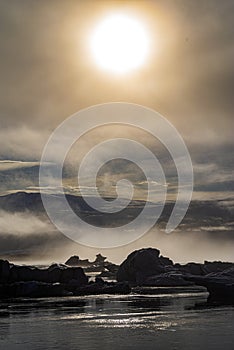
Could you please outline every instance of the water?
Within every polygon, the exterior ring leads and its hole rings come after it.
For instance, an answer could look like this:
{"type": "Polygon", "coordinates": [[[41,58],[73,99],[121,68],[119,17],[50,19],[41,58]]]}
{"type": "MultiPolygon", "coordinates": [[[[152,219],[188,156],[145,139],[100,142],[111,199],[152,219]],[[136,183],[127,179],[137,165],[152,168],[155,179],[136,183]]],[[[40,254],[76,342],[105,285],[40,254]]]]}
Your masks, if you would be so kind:
{"type": "Polygon", "coordinates": [[[32,299],[24,299],[8,302],[0,302],[0,349],[9,350],[15,349],[20,350],[47,350],[54,349],[71,350],[75,349],[84,350],[102,349],[106,350],[125,349],[137,349],[198,350],[234,350],[234,309],[230,306],[222,306],[216,307],[206,304],[207,293],[194,294],[190,293],[159,295],[140,295],[114,296],[76,297],[32,299]]]}

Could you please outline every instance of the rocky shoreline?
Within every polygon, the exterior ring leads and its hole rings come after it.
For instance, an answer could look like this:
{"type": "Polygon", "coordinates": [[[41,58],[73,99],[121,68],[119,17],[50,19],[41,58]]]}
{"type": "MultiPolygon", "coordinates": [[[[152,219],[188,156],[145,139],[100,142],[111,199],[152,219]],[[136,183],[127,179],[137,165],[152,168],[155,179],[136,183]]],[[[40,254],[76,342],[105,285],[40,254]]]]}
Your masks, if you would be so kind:
{"type": "Polygon", "coordinates": [[[186,290],[196,292],[203,292],[207,290],[209,294],[208,300],[216,302],[234,304],[234,263],[224,262],[209,262],[205,261],[204,264],[190,263],[184,265],[176,264],[170,259],[161,255],[159,249],[145,248],[133,252],[118,266],[109,262],[99,254],[94,262],[90,262],[87,260],[81,260],[78,256],[74,256],[68,259],[65,264],[53,264],[48,267],[40,268],[33,266],[21,266],[12,264],[5,260],[0,260],[0,298],[31,297],[48,297],[90,295],[101,294],[120,294],[139,293],[154,294],[178,292],[178,290],[186,290]],[[88,276],[88,272],[96,272],[96,277],[92,279],[88,276]],[[104,280],[102,277],[109,279],[109,281],[104,280]]]}
{"type": "Polygon", "coordinates": [[[159,249],[148,248],[146,249],[142,249],[132,252],[120,266],[117,273],[117,281],[127,281],[133,285],[140,286],[168,287],[198,286],[205,287],[209,294],[208,301],[226,304],[234,304],[234,263],[217,261],[211,262],[206,261],[202,264],[200,263],[174,264],[172,260],[166,257],[161,256],[159,249]]]}
{"type": "Polygon", "coordinates": [[[47,268],[40,268],[29,266],[18,266],[10,263],[6,260],[0,260],[0,298],[29,297],[51,297],[79,295],[104,294],[121,294],[130,293],[130,288],[127,282],[108,282],[99,277],[96,278],[95,281],[89,281],[89,277],[84,273],[84,269],[81,267],[71,267],[64,264],[53,264],[47,268]]]}

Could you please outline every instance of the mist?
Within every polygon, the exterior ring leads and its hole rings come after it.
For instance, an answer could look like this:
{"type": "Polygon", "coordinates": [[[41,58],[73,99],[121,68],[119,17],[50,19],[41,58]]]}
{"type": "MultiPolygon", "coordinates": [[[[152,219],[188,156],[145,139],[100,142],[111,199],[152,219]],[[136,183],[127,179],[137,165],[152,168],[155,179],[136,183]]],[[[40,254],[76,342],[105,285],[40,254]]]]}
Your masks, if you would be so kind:
{"type": "Polygon", "coordinates": [[[228,235],[220,231],[219,234],[212,232],[190,231],[176,231],[171,234],[166,234],[164,231],[154,228],[149,232],[136,241],[124,246],[110,249],[92,248],[81,245],[72,241],[59,232],[50,222],[28,212],[18,213],[9,213],[4,211],[0,211],[0,244],[1,248],[0,252],[1,258],[5,258],[13,262],[39,264],[49,264],[53,262],[65,262],[72,255],[77,255],[84,259],[89,258],[91,261],[95,259],[96,254],[100,253],[108,258],[108,260],[118,264],[122,262],[128,254],[137,249],[149,247],[153,247],[159,249],[162,255],[170,257],[175,262],[179,262],[184,263],[192,261],[197,262],[220,260],[234,262],[233,250],[234,248],[234,237],[228,235]]]}

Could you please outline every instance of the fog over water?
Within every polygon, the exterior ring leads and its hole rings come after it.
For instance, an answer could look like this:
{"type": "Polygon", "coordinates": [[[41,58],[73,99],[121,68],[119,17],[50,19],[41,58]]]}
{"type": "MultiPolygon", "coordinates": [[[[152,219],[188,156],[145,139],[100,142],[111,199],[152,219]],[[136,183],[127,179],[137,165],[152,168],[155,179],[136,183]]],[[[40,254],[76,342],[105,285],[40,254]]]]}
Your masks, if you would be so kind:
{"type": "Polygon", "coordinates": [[[1,256],[5,257],[11,261],[17,262],[38,263],[64,262],[72,255],[78,255],[83,259],[87,258],[94,260],[96,254],[101,253],[114,263],[119,263],[123,261],[128,254],[134,250],[144,247],[154,247],[160,249],[162,255],[167,256],[176,262],[187,262],[191,261],[200,262],[207,260],[214,261],[212,260],[234,261],[233,255],[234,237],[231,231],[225,230],[225,227],[218,227],[211,229],[206,229],[194,228],[187,231],[182,228],[170,234],[166,234],[164,230],[158,228],[154,228],[138,240],[125,246],[111,249],[92,248],[80,245],[67,238],[59,232],[53,225],[41,218],[28,212],[18,213],[12,213],[1,211],[0,216],[1,246],[1,256]]]}

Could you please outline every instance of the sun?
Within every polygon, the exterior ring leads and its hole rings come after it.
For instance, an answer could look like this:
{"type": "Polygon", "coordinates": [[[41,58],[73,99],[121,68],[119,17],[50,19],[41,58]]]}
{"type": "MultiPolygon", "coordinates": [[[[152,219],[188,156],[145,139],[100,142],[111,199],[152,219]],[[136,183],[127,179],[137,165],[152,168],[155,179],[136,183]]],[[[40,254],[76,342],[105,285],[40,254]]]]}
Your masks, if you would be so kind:
{"type": "Polygon", "coordinates": [[[143,23],[138,19],[125,14],[118,14],[120,13],[110,15],[103,19],[96,27],[91,35],[90,46],[93,57],[96,63],[100,68],[117,74],[126,73],[142,66],[146,61],[149,51],[149,36],[143,23]]]}

